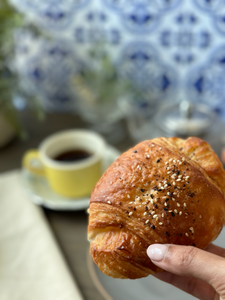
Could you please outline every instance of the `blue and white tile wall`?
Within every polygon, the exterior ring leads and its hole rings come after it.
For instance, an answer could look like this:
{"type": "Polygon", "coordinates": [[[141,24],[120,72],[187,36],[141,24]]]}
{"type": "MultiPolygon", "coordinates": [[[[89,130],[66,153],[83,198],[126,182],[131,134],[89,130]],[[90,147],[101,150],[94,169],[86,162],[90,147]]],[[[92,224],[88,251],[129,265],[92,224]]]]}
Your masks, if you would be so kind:
{"type": "Polygon", "coordinates": [[[73,105],[69,80],[72,74],[76,73],[82,65],[89,63],[87,59],[87,52],[92,42],[104,38],[109,44],[113,60],[117,63],[123,62],[123,73],[149,87],[157,101],[176,100],[181,90],[187,99],[208,104],[214,110],[225,120],[225,0],[62,0],[10,0],[16,7],[27,15],[30,19],[48,32],[54,38],[48,41],[36,40],[26,36],[18,37],[18,64],[20,71],[34,87],[43,93],[47,109],[70,111],[73,105]]]}

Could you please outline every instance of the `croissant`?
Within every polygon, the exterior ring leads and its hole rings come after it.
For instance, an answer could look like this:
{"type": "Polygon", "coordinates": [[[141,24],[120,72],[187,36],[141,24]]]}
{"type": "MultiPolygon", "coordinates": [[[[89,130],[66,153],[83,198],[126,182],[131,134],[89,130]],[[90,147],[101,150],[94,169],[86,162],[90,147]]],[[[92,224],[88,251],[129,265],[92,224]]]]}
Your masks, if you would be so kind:
{"type": "Polygon", "coordinates": [[[91,243],[90,251],[94,261],[104,274],[117,278],[128,278],[133,279],[145,277],[161,270],[151,262],[146,253],[148,246],[154,243],[162,243],[194,246],[203,249],[219,235],[225,221],[225,172],[219,158],[205,141],[195,137],[191,137],[186,140],[175,138],[158,138],[141,142],[133,148],[124,153],[108,168],[94,188],[90,200],[89,215],[88,238],[91,243]]]}

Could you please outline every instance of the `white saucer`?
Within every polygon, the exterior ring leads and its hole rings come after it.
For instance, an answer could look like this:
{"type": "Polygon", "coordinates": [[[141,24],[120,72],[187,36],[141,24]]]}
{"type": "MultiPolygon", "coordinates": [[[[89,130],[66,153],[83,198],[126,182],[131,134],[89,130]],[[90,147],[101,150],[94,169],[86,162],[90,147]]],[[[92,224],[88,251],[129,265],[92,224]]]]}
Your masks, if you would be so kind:
{"type": "MultiPolygon", "coordinates": [[[[30,197],[31,201],[38,205],[54,210],[80,210],[88,208],[89,204],[90,197],[69,199],[65,197],[59,195],[54,192],[50,187],[46,179],[39,176],[35,175],[28,171],[22,168],[21,175],[23,184],[30,197]]],[[[113,147],[108,145],[107,147],[104,164],[105,171],[115,160],[120,154],[118,150],[113,147]]]]}
{"type": "MultiPolygon", "coordinates": [[[[196,299],[196,298],[178,289],[151,276],[145,278],[133,280],[126,279],[126,280],[112,278],[103,274],[95,264],[92,259],[89,250],[87,259],[88,263],[88,268],[93,281],[101,294],[106,300],[135,300],[140,299],[163,300],[192,300],[196,299]]],[[[225,246],[225,227],[214,243],[215,244],[224,248],[225,246]]]]}

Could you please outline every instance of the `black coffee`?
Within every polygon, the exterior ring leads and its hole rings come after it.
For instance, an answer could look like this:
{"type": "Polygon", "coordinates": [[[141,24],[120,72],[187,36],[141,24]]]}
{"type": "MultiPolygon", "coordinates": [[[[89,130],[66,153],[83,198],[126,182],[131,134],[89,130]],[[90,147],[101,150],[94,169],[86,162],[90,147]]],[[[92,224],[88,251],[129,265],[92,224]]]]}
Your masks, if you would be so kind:
{"type": "Polygon", "coordinates": [[[55,157],[54,156],[54,160],[61,162],[74,162],[78,161],[83,160],[91,156],[91,154],[84,150],[75,149],[73,150],[69,150],[59,154],[55,157]]]}

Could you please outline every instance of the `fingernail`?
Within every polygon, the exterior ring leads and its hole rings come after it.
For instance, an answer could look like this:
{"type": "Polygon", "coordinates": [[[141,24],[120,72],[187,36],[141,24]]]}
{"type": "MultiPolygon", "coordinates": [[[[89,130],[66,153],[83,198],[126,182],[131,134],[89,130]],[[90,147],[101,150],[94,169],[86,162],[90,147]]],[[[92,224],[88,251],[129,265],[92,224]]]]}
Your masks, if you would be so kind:
{"type": "Polygon", "coordinates": [[[162,244],[152,244],[154,245],[150,245],[147,250],[147,254],[151,260],[159,262],[162,261],[168,248],[166,245],[162,244]]]}

